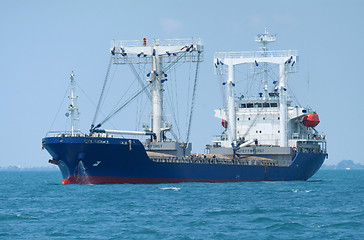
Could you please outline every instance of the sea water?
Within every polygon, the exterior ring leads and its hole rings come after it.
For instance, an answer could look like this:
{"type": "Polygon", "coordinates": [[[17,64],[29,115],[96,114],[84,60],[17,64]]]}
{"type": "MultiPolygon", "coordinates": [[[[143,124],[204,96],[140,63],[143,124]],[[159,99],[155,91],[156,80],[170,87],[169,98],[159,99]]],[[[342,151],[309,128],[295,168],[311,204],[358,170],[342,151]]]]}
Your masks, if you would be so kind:
{"type": "Polygon", "coordinates": [[[171,239],[364,239],[364,171],[321,170],[307,182],[252,182],[230,183],[191,183],[169,184],[121,184],[99,185],[61,185],[61,174],[57,172],[0,172],[0,239],[171,239]]]}

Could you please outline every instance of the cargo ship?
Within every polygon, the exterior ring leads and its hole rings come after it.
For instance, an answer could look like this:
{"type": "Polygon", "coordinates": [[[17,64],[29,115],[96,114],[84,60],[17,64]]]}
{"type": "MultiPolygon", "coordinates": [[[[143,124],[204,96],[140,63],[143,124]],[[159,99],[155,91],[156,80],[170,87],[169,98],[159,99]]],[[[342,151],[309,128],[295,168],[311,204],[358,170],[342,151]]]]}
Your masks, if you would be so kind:
{"type": "Polygon", "coordinates": [[[209,182],[276,181],[307,180],[316,173],[328,156],[325,135],[319,133],[316,128],[320,121],[317,113],[311,108],[293,105],[288,94],[288,75],[296,71],[298,52],[294,50],[269,51],[267,46],[277,38],[266,31],[256,36],[255,41],[262,45],[258,51],[246,52],[219,52],[215,54],[214,61],[215,72],[220,81],[223,92],[223,107],[215,111],[215,116],[221,120],[221,134],[214,137],[211,144],[207,144],[204,153],[192,153],[192,145],[189,141],[199,68],[199,64],[203,61],[204,47],[200,38],[160,40],[113,41],[110,53],[111,60],[106,76],[108,76],[110,65],[129,65],[140,83],[140,90],[101,122],[96,121],[107,81],[106,77],[101,93],[95,116],[88,133],[82,133],[79,127],[79,116],[74,75],[71,73],[71,84],[67,117],[71,118],[71,131],[50,131],[42,141],[42,147],[48,151],[52,157],[49,162],[58,166],[63,176],[62,184],[149,183],[209,182]],[[173,134],[172,125],[167,122],[163,107],[165,86],[171,66],[181,63],[194,63],[195,67],[192,79],[191,110],[188,115],[185,141],[169,138],[167,134],[173,134]],[[148,95],[151,108],[151,118],[149,124],[143,124],[143,131],[104,129],[104,123],[121,110],[125,105],[142,94],[148,95]],[[235,81],[234,75],[239,65],[249,65],[253,75],[259,75],[249,79],[251,85],[258,82],[263,88],[251,96],[247,90],[242,94],[236,94],[236,88],[241,88],[239,81],[235,81]],[[147,81],[142,81],[135,65],[148,65],[147,81]],[[278,77],[271,83],[269,75],[274,68],[278,68],[278,77]]]}

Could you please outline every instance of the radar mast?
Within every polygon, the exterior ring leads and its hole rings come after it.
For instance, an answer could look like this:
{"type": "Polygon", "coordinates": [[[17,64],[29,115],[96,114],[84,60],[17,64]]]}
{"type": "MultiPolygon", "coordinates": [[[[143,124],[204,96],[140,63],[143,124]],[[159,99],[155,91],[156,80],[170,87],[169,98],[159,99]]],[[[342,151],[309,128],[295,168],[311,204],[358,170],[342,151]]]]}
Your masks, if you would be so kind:
{"type": "MultiPolygon", "coordinates": [[[[266,28],[264,34],[258,34],[255,40],[255,42],[261,43],[264,46],[260,47],[262,57],[267,57],[268,48],[268,44],[276,41],[276,36],[270,35],[266,28]]],[[[263,74],[264,96],[264,100],[268,99],[268,65],[265,61],[263,64],[263,74]]]]}

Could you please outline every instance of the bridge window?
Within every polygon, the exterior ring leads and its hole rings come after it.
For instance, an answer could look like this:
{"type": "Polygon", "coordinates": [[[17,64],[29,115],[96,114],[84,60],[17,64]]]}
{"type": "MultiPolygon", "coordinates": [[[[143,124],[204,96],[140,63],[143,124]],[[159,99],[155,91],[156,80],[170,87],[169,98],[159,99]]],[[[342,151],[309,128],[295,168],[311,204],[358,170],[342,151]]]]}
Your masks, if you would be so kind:
{"type": "Polygon", "coordinates": [[[277,107],[277,103],[270,103],[270,106],[273,107],[277,107]]]}
{"type": "Polygon", "coordinates": [[[266,107],[270,107],[269,103],[263,103],[263,107],[266,108],[266,107]]]}
{"type": "Polygon", "coordinates": [[[253,108],[253,103],[248,103],[247,106],[247,108],[253,108]]]}
{"type": "Polygon", "coordinates": [[[240,104],[240,108],[246,108],[246,104],[240,104]]]}

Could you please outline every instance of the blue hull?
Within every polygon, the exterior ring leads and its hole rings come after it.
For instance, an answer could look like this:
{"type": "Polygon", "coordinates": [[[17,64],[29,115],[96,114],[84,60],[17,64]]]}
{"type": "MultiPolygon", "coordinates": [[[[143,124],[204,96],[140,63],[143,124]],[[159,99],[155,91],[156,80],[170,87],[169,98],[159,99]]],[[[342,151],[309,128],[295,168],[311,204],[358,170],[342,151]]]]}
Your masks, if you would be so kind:
{"type": "Polygon", "coordinates": [[[138,183],[187,182],[228,182],[251,181],[281,181],[306,180],[316,173],[323,163],[325,158],[325,154],[319,153],[297,153],[290,166],[231,165],[223,164],[183,163],[154,162],[147,155],[143,145],[139,140],[135,139],[107,138],[83,137],[48,137],[43,139],[43,146],[51,155],[60,168],[64,179],[68,179],[70,183],[83,183],[88,184],[111,183],[138,183]]]}

